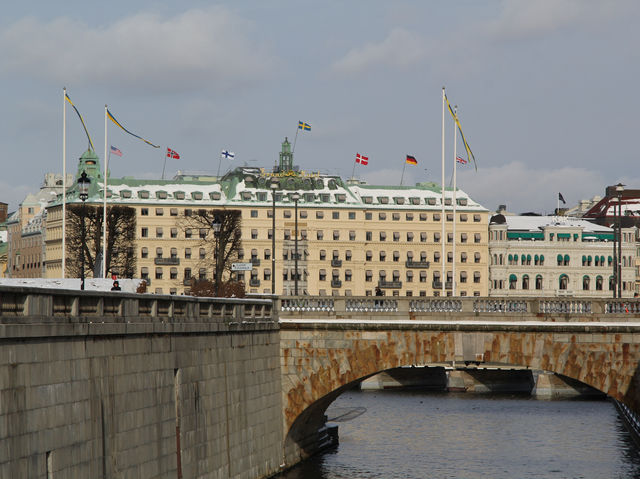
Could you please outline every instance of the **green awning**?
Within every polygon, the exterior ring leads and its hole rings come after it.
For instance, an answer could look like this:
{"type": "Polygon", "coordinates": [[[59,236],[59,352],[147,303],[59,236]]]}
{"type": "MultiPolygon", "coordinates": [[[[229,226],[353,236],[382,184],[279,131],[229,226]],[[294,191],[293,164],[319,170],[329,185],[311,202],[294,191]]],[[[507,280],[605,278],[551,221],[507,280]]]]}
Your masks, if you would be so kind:
{"type": "Polygon", "coordinates": [[[507,239],[539,239],[544,240],[544,232],[525,232],[511,231],[507,231],[507,239]]]}
{"type": "Polygon", "coordinates": [[[571,237],[572,236],[568,233],[558,233],[557,236],[559,238],[563,238],[570,239],[571,237]]]}

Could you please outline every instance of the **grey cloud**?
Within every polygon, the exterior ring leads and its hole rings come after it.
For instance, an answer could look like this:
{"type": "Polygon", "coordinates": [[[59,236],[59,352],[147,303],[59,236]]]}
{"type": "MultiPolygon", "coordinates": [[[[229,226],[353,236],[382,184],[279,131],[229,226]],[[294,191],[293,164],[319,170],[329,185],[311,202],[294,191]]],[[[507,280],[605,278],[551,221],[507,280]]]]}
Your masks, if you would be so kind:
{"type": "Polygon", "coordinates": [[[116,85],[137,90],[173,91],[187,88],[204,89],[225,89],[239,84],[245,85],[272,73],[277,61],[266,46],[251,39],[252,24],[224,8],[216,7],[202,10],[190,10],[171,18],[162,18],[156,14],[142,13],[125,18],[104,27],[95,28],[85,23],[67,18],[58,18],[47,23],[31,18],[23,19],[6,28],[0,36],[0,68],[5,71],[47,79],[63,84],[72,81],[76,84],[116,85]]]}

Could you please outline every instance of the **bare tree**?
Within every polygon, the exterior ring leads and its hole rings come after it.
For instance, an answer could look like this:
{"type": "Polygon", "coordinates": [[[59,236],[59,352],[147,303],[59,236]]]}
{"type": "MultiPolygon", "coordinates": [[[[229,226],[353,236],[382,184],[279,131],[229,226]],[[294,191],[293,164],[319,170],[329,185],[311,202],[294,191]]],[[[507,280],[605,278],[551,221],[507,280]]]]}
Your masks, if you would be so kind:
{"type": "Polygon", "coordinates": [[[205,258],[201,260],[201,267],[212,267],[214,274],[214,282],[217,290],[224,280],[225,274],[230,275],[232,263],[238,259],[238,254],[241,248],[241,214],[240,210],[204,209],[199,209],[183,216],[178,221],[178,225],[184,230],[196,230],[200,239],[199,247],[205,249],[205,258]]]}
{"type": "MultiPolygon", "coordinates": [[[[70,275],[76,277],[80,276],[82,251],[84,248],[85,273],[87,277],[94,276],[101,266],[103,222],[103,208],[97,206],[68,204],[67,235],[67,245],[68,271],[70,275]],[[82,239],[82,209],[84,208],[85,238],[84,245],[82,239]]],[[[130,278],[134,277],[136,265],[136,257],[134,251],[136,220],[135,208],[123,206],[109,206],[107,212],[106,271],[115,273],[121,277],[130,278]]]]}

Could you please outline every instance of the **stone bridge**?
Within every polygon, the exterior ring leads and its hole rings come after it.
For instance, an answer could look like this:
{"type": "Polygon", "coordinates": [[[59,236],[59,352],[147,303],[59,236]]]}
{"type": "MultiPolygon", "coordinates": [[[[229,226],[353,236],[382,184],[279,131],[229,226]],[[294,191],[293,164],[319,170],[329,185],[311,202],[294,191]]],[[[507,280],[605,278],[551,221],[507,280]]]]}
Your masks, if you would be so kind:
{"type": "Polygon", "coordinates": [[[640,303],[616,300],[465,298],[453,299],[424,298],[280,298],[279,305],[285,444],[285,456],[289,464],[314,452],[320,439],[326,407],[342,392],[362,380],[384,370],[402,366],[451,365],[470,363],[505,366],[518,366],[558,373],[587,384],[626,404],[634,411],[640,411],[638,364],[640,347],[640,303]]]}

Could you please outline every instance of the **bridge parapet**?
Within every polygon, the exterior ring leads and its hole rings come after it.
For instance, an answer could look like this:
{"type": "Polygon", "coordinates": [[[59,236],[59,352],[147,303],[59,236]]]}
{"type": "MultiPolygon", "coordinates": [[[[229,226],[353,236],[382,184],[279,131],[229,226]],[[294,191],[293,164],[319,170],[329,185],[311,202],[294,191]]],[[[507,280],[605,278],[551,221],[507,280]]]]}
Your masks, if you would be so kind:
{"type": "Polygon", "coordinates": [[[468,297],[435,297],[431,298],[421,297],[305,297],[281,297],[278,302],[278,310],[286,316],[295,313],[323,313],[339,316],[357,313],[399,313],[397,317],[402,317],[402,313],[411,316],[434,313],[465,313],[472,315],[485,313],[511,315],[515,314],[534,315],[538,319],[547,315],[568,314],[586,318],[604,315],[625,315],[629,317],[640,315],[640,301],[620,300],[615,299],[603,300],[572,298],[504,298],[492,297],[488,298],[468,297]]]}
{"type": "Polygon", "coordinates": [[[135,318],[135,322],[175,321],[232,322],[253,322],[278,321],[270,299],[226,298],[199,298],[187,296],[168,296],[145,294],[136,294],[96,291],[56,290],[40,288],[8,287],[0,287],[0,323],[31,322],[66,320],[77,322],[126,322],[135,318]]]}

